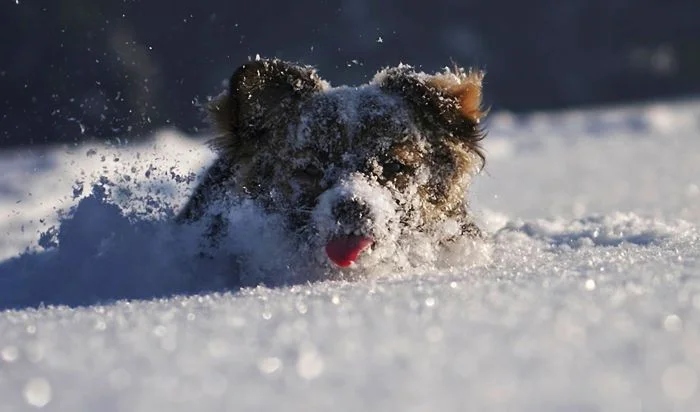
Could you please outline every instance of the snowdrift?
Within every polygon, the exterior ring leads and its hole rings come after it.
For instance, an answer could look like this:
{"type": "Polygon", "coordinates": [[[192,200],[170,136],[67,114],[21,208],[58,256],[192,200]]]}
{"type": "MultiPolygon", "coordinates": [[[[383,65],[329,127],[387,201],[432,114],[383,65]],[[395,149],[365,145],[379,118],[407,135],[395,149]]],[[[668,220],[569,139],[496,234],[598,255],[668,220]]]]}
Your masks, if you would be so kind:
{"type": "Polygon", "coordinates": [[[469,250],[454,251],[463,259],[448,268],[425,265],[402,271],[385,270],[352,282],[310,280],[276,221],[245,201],[230,211],[236,219],[228,247],[237,257],[200,257],[201,227],[175,227],[169,221],[213,156],[200,139],[191,140],[164,130],[146,144],[86,145],[0,154],[0,337],[0,395],[7,410],[29,410],[41,405],[53,410],[206,410],[239,409],[434,410],[438,409],[564,411],[631,410],[692,410],[700,399],[700,249],[700,161],[700,104],[694,101],[516,117],[502,112],[491,120],[485,173],[474,181],[472,207],[491,238],[469,250]],[[231,282],[232,270],[244,275],[231,282]]]}

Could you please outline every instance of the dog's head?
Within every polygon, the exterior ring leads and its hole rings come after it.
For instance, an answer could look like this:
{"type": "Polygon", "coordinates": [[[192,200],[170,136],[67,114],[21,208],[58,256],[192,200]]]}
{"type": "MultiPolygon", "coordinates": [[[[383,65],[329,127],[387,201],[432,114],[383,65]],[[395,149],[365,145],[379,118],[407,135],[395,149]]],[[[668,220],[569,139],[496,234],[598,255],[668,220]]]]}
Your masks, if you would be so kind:
{"type": "Polygon", "coordinates": [[[381,70],[370,83],[357,87],[331,87],[317,76],[313,69],[276,60],[260,60],[246,64],[233,73],[228,91],[211,102],[210,112],[220,134],[213,142],[232,169],[236,189],[254,199],[266,208],[286,216],[290,227],[304,234],[308,244],[339,266],[368,265],[391,258],[398,244],[420,233],[438,243],[474,230],[468,215],[465,196],[471,176],[484,164],[479,142],[484,135],[479,123],[484,113],[480,108],[482,74],[457,68],[432,75],[417,72],[407,65],[381,70]]]}

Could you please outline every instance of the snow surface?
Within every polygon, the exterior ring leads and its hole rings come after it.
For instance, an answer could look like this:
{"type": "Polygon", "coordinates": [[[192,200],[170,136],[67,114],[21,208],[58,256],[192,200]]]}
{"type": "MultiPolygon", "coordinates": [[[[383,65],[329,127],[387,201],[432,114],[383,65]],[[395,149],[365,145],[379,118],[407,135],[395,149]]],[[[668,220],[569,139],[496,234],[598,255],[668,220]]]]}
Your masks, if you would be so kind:
{"type": "Polygon", "coordinates": [[[192,259],[200,241],[196,227],[174,229],[167,221],[213,156],[201,143],[164,131],[145,144],[89,144],[68,148],[0,153],[0,313],[0,411],[45,410],[111,411],[194,410],[414,410],[627,411],[696,410],[700,397],[700,101],[523,116],[496,114],[490,122],[485,173],[474,181],[471,207],[492,236],[472,264],[441,271],[427,266],[417,273],[390,273],[350,282],[324,281],[274,286],[275,275],[292,270],[293,248],[279,242],[276,222],[249,204],[238,205],[236,230],[244,235],[231,246],[248,257],[242,261],[192,259]],[[238,288],[226,283],[226,273],[233,267],[244,268],[250,284],[263,280],[273,287],[238,288]]]}

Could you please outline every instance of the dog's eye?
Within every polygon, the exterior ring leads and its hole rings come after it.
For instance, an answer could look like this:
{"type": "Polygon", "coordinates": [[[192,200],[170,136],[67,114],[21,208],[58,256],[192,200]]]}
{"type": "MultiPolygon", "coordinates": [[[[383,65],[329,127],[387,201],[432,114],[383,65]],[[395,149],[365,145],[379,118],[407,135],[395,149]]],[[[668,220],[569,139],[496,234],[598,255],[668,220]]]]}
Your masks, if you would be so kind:
{"type": "Polygon", "coordinates": [[[382,165],[383,173],[385,177],[391,177],[396,175],[400,173],[405,173],[410,171],[410,168],[406,165],[394,160],[389,160],[382,165]]]}
{"type": "Polygon", "coordinates": [[[325,174],[323,170],[313,165],[307,165],[306,167],[296,170],[295,173],[296,176],[303,179],[314,180],[322,179],[325,174]]]}

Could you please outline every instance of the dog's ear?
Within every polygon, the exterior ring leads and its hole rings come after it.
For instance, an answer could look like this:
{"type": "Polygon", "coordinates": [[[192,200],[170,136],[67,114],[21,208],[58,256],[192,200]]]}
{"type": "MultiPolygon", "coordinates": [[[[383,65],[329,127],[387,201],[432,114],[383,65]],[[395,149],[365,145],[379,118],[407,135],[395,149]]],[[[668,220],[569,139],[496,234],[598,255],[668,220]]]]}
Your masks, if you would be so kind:
{"type": "Polygon", "coordinates": [[[231,77],[228,90],[210,102],[208,108],[210,116],[218,135],[211,143],[213,147],[228,154],[234,158],[245,154],[245,141],[258,138],[267,129],[266,122],[274,121],[276,113],[282,115],[284,110],[323,88],[323,83],[312,67],[296,65],[276,59],[274,60],[258,60],[247,63],[238,68],[231,77]]]}
{"type": "Polygon", "coordinates": [[[416,72],[411,66],[401,65],[397,67],[386,69],[377,74],[374,81],[383,89],[401,95],[412,108],[418,118],[429,126],[441,129],[445,131],[454,138],[465,143],[483,159],[479,144],[484,135],[480,122],[487,112],[481,109],[482,95],[482,80],[484,76],[483,72],[475,71],[467,71],[457,67],[432,75],[416,72]]]}

